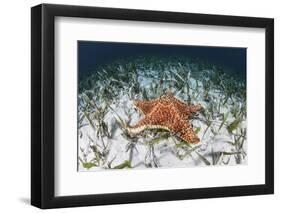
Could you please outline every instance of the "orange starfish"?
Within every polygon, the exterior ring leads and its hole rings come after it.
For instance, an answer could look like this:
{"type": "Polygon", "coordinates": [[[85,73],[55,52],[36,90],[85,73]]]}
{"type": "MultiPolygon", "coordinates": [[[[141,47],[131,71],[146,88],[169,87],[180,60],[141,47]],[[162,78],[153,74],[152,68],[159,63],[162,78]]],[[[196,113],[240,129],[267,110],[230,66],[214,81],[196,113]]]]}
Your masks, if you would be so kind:
{"type": "Polygon", "coordinates": [[[197,136],[188,122],[189,116],[202,108],[201,104],[195,105],[189,105],[177,99],[170,93],[169,93],[156,99],[148,101],[134,101],[134,105],[144,114],[144,118],[134,125],[128,128],[129,132],[136,134],[141,132],[147,129],[159,129],[157,128],[165,129],[177,135],[182,139],[187,142],[195,144],[201,142],[197,136]]]}

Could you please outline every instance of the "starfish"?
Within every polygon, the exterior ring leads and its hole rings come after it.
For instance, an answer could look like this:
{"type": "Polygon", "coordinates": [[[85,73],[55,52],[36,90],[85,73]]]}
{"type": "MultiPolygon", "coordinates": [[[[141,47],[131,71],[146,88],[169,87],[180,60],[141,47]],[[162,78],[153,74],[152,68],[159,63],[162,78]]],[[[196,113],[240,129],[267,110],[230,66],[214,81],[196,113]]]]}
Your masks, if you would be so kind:
{"type": "Polygon", "coordinates": [[[137,134],[147,129],[165,129],[180,137],[180,138],[186,142],[194,144],[199,143],[200,141],[188,121],[191,114],[196,112],[202,108],[201,104],[195,105],[189,105],[181,101],[174,97],[171,93],[167,93],[167,94],[153,100],[145,101],[134,101],[134,105],[144,114],[144,118],[137,122],[135,125],[128,127],[129,132],[133,134],[137,134]]]}

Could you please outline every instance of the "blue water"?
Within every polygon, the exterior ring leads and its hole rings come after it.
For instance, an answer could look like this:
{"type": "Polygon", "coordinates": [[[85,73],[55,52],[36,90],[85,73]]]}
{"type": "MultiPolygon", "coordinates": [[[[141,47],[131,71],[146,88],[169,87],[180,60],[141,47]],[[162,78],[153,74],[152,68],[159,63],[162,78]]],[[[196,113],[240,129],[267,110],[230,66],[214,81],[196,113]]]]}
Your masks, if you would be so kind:
{"type": "Polygon", "coordinates": [[[215,65],[220,66],[234,74],[246,79],[246,48],[216,47],[198,46],[176,45],[150,44],[125,43],[111,42],[78,41],[78,71],[80,80],[89,75],[99,67],[113,62],[117,60],[124,59],[134,58],[142,56],[172,57],[179,56],[202,60],[215,65]]]}

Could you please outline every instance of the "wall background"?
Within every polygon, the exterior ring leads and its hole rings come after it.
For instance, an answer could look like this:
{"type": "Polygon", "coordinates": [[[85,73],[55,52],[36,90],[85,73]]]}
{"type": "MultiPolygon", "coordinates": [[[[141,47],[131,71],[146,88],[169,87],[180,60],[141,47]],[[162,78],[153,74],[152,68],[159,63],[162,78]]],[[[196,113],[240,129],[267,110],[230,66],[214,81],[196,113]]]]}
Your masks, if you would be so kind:
{"type": "MultiPolygon", "coordinates": [[[[30,187],[30,7],[42,3],[42,1],[34,0],[25,1],[15,0],[5,1],[1,2],[0,23],[1,28],[0,37],[0,95],[1,100],[0,111],[0,132],[1,154],[0,197],[1,203],[0,208],[1,212],[38,212],[41,211],[29,205],[30,187]]],[[[230,213],[235,212],[260,211],[262,212],[276,210],[280,208],[281,190],[281,171],[280,167],[281,157],[279,153],[281,146],[279,142],[281,138],[278,130],[281,126],[280,114],[281,102],[280,92],[281,88],[277,81],[281,81],[281,74],[277,71],[281,68],[281,64],[278,59],[281,54],[280,38],[281,36],[281,23],[280,3],[276,0],[252,1],[238,0],[234,1],[214,0],[210,1],[206,0],[186,1],[188,0],[175,0],[171,1],[163,0],[146,0],[138,1],[122,0],[118,1],[110,0],[105,1],[99,0],[82,0],[78,1],[72,0],[45,0],[44,3],[50,3],[113,7],[119,7],[141,9],[160,10],[217,14],[251,16],[270,17],[275,19],[275,115],[275,191],[274,195],[228,198],[165,202],[137,204],[118,205],[50,210],[52,212],[85,212],[100,211],[105,212],[119,211],[124,213],[133,211],[146,212],[150,211],[167,212],[175,211],[180,212],[225,212],[230,213]]]]}

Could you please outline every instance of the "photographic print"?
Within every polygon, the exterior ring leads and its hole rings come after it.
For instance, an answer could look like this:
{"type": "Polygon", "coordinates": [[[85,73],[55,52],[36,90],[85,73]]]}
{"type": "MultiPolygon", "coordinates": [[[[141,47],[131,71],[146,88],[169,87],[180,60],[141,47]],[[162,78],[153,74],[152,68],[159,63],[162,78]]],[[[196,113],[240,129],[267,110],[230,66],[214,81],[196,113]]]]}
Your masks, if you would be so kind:
{"type": "Polygon", "coordinates": [[[153,44],[108,42],[84,41],[77,41],[78,65],[77,130],[77,157],[78,171],[100,171],[118,169],[135,169],[195,167],[210,166],[231,166],[247,164],[247,132],[246,87],[246,48],[153,44]]]}
{"type": "Polygon", "coordinates": [[[48,4],[40,4],[31,8],[31,204],[42,209],[85,206],[210,198],[274,194],[274,19],[269,18],[211,14],[203,14],[166,11],[139,10],[135,9],[48,4]]]}

